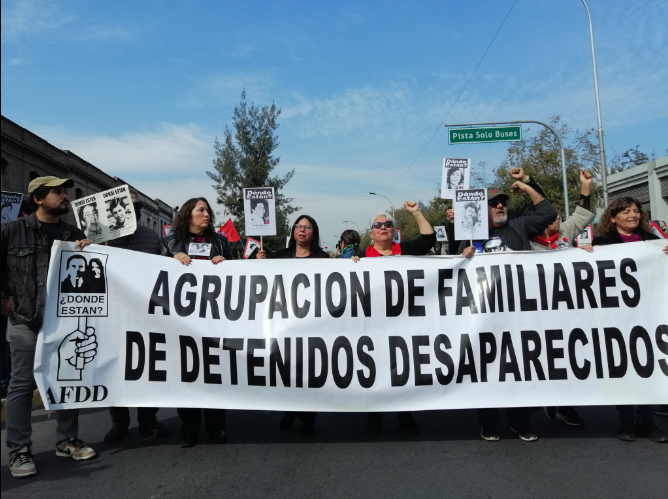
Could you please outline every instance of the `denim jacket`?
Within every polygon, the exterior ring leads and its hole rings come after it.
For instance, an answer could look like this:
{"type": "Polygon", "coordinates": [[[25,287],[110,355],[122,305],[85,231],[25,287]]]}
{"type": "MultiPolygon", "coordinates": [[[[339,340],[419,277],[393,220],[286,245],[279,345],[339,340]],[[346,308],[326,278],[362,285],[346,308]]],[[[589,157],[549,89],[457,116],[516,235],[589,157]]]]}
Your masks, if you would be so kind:
{"type": "MultiPolygon", "coordinates": [[[[34,213],[25,218],[6,223],[1,226],[0,262],[2,274],[1,285],[1,303],[13,297],[13,312],[15,319],[24,324],[37,326],[42,323],[44,311],[46,282],[50,256],[50,251],[46,233],[34,213]]],[[[61,221],[62,241],[73,241],[85,239],[84,233],[77,228],[61,221]]]]}

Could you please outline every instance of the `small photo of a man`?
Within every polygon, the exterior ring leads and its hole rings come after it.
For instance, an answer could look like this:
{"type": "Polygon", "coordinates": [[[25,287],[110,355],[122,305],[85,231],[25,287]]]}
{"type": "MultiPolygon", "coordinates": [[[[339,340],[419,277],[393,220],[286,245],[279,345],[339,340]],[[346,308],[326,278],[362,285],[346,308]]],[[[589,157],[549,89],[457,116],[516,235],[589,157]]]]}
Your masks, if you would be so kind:
{"type": "Polygon", "coordinates": [[[108,208],[108,217],[112,223],[111,222],[110,229],[113,230],[119,230],[125,227],[126,219],[126,211],[127,207],[126,203],[125,198],[115,198],[110,201],[108,208]]]}
{"type": "Polygon", "coordinates": [[[60,292],[63,293],[80,293],[85,292],[87,267],[87,262],[84,256],[78,255],[73,255],[68,258],[65,271],[65,278],[61,281],[60,292]]]}
{"type": "Polygon", "coordinates": [[[99,223],[99,217],[96,204],[94,203],[90,203],[79,208],[79,218],[82,229],[88,238],[102,234],[102,224],[99,223]]]}

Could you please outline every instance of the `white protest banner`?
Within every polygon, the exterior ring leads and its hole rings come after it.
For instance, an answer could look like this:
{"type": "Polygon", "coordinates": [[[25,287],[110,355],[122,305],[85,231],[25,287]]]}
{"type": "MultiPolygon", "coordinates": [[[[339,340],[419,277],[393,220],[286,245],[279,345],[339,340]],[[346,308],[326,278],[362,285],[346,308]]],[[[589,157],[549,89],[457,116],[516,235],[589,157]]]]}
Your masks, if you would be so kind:
{"type": "Polygon", "coordinates": [[[260,249],[261,248],[261,244],[260,242],[256,240],[251,238],[247,238],[247,240],[243,257],[246,259],[248,259],[256,249],[260,249]]]}
{"type": "Polygon", "coordinates": [[[445,226],[435,226],[434,229],[436,236],[438,242],[444,242],[448,241],[447,233],[445,229],[445,226]]]}
{"type": "Polygon", "coordinates": [[[443,163],[441,187],[441,198],[446,199],[454,199],[456,190],[469,188],[470,170],[470,159],[443,158],[443,163]]]}
{"type": "Polygon", "coordinates": [[[592,225],[587,225],[582,233],[577,236],[576,243],[578,247],[584,245],[592,244],[593,238],[593,229],[592,225]]]}
{"type": "Polygon", "coordinates": [[[104,246],[91,246],[79,253],[74,243],[55,241],[51,256],[44,318],[35,355],[35,376],[47,409],[120,406],[138,407],[214,407],[234,409],[371,412],[490,407],[649,404],[668,404],[668,285],[668,263],[663,240],[599,247],[592,253],[574,249],[560,251],[483,254],[472,257],[416,257],[366,258],[356,263],[346,259],[227,261],[217,265],[198,259],[186,267],[173,259],[104,246]]]}
{"type": "Polygon", "coordinates": [[[489,235],[487,205],[487,196],[486,189],[468,189],[456,191],[453,205],[455,221],[455,240],[465,240],[488,239],[489,235]]]}
{"type": "Polygon", "coordinates": [[[273,187],[261,187],[257,188],[243,188],[245,227],[246,235],[261,236],[268,235],[276,235],[275,193],[273,187]]]}
{"type": "Polygon", "coordinates": [[[20,208],[23,198],[23,193],[18,193],[1,191],[0,195],[1,203],[1,222],[2,224],[18,219],[20,208]]]}
{"type": "Polygon", "coordinates": [[[71,205],[78,225],[88,238],[98,243],[118,238],[126,235],[133,234],[136,230],[137,222],[133,204],[130,195],[129,187],[125,184],[117,187],[72,201],[71,205]]]}

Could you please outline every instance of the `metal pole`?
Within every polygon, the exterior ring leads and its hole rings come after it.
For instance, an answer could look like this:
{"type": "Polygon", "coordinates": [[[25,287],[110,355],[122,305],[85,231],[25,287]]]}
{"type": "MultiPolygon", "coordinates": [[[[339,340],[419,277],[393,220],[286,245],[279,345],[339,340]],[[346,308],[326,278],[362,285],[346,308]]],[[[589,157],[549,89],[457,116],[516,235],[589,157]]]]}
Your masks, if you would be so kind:
{"type": "Polygon", "coordinates": [[[395,209],[393,204],[389,198],[381,194],[378,194],[373,192],[369,192],[369,194],[377,196],[383,197],[386,199],[387,199],[391,206],[392,210],[392,216],[394,220],[395,218],[395,209]]]}
{"type": "Polygon", "coordinates": [[[556,137],[559,143],[561,151],[562,179],[563,183],[565,210],[565,215],[567,219],[570,215],[568,190],[567,175],[564,146],[560,136],[556,130],[550,126],[542,122],[534,120],[529,120],[521,121],[517,120],[515,121],[480,123],[458,124],[446,124],[445,127],[457,127],[489,125],[520,124],[534,123],[542,125],[552,132],[556,137]]]}
{"type": "Polygon", "coordinates": [[[590,12],[586,3],[585,0],[581,0],[586,10],[589,22],[590,37],[593,66],[593,71],[595,91],[598,125],[598,132],[601,168],[601,176],[604,202],[604,206],[608,205],[607,172],[605,153],[600,105],[596,63],[593,28],[590,12]]]}
{"type": "Polygon", "coordinates": [[[356,222],[350,221],[345,221],[342,223],[352,223],[356,225],[358,230],[359,233],[360,231],[359,225],[356,222]]]}

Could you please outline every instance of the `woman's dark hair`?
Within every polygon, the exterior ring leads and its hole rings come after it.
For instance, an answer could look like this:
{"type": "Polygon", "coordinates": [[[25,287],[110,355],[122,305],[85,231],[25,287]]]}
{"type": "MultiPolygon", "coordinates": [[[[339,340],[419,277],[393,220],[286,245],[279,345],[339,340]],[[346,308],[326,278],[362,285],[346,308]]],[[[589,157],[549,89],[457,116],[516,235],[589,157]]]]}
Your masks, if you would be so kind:
{"type": "Polygon", "coordinates": [[[311,253],[316,253],[323,250],[320,245],[319,233],[319,229],[316,222],[311,216],[307,215],[301,215],[296,218],[296,222],[292,225],[290,239],[288,245],[288,247],[292,253],[296,251],[296,240],[294,236],[294,226],[298,224],[300,220],[304,219],[308,220],[313,228],[313,238],[311,242],[310,249],[311,253]]]}
{"type": "Polygon", "coordinates": [[[612,200],[601,217],[596,229],[596,235],[599,236],[606,237],[617,230],[616,224],[612,221],[616,216],[619,213],[631,205],[636,205],[640,213],[640,222],[638,229],[648,233],[652,233],[648,220],[648,213],[643,210],[640,202],[632,197],[623,197],[612,200]]]}
{"type": "Polygon", "coordinates": [[[93,263],[97,263],[99,267],[100,271],[100,275],[101,279],[105,280],[104,271],[104,267],[100,259],[96,258],[92,258],[88,263],[88,264],[87,270],[89,270],[92,278],[94,274],[92,267],[93,263]]]}
{"type": "Polygon", "coordinates": [[[189,226],[192,212],[195,208],[198,202],[202,201],[206,203],[208,212],[210,217],[208,226],[203,234],[213,237],[217,234],[214,227],[215,219],[214,214],[208,201],[203,197],[191,198],[182,205],[177,214],[172,226],[172,232],[176,238],[184,242],[190,241],[190,233],[189,226]]]}
{"type": "Polygon", "coordinates": [[[456,167],[449,169],[447,176],[447,181],[448,185],[451,185],[451,177],[455,171],[459,171],[461,174],[460,180],[458,183],[458,185],[463,183],[464,179],[464,171],[460,168],[456,167]]]}
{"type": "Polygon", "coordinates": [[[344,231],[341,235],[341,241],[347,246],[353,245],[353,252],[354,256],[360,256],[362,252],[361,253],[360,247],[361,239],[359,233],[354,230],[350,229],[344,231]]]}

